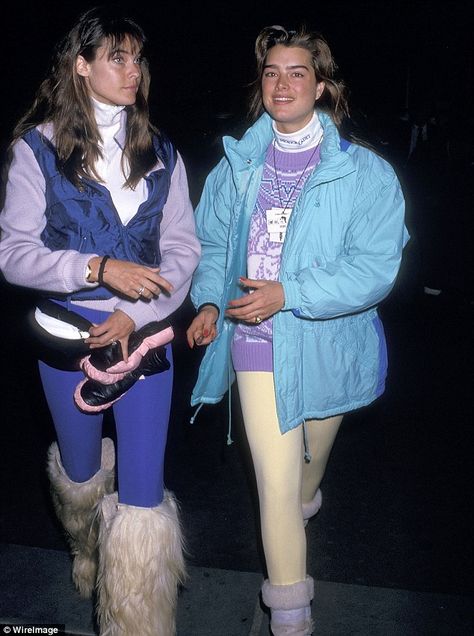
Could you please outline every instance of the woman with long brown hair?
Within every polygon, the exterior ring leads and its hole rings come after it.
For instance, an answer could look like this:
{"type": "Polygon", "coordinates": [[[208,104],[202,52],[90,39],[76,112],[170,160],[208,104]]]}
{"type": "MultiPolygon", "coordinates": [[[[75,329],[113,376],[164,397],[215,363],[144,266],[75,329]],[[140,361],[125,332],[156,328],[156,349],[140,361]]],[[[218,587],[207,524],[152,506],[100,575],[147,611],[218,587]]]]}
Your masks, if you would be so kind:
{"type": "Polygon", "coordinates": [[[90,363],[94,355],[115,361],[124,373],[112,377],[112,388],[134,368],[134,382],[112,400],[117,436],[117,481],[115,477],[115,449],[110,439],[102,439],[102,407],[84,401],[78,388],[85,373],[40,360],[40,376],[57,435],[48,455],[48,469],[56,511],[70,539],[73,556],[73,580],[82,595],[89,598],[98,582],[98,610],[101,634],[168,636],[175,632],[175,610],[178,584],[185,574],[177,506],[172,494],[164,489],[163,470],[173,377],[170,337],[159,340],[150,325],[161,325],[184,301],[200,254],[183,161],[171,142],[150,123],[148,110],[149,68],[143,52],[147,40],[139,24],[110,10],[94,9],[84,13],[57,47],[50,73],[39,88],[35,101],[14,131],[4,207],[1,216],[0,268],[8,282],[35,290],[42,297],[35,314],[42,329],[58,338],[57,314],[66,311],[88,322],[89,330],[83,336],[89,355],[81,368],[102,381],[105,374],[90,363]],[[160,359],[159,369],[146,352],[150,343],[160,359]]]}

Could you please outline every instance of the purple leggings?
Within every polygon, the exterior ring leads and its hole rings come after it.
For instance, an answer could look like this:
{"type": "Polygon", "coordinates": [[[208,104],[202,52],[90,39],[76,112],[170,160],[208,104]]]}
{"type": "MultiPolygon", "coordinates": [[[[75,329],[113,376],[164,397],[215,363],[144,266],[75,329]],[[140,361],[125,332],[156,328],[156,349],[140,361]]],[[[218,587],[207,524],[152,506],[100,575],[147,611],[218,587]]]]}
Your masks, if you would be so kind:
{"type": "MultiPolygon", "coordinates": [[[[167,356],[172,366],[169,370],[138,381],[122,398],[112,405],[117,433],[117,469],[119,502],[144,507],[154,507],[163,501],[163,470],[173,382],[173,370],[171,346],[167,345],[167,356]]],[[[100,467],[103,414],[87,414],[80,411],[74,403],[73,396],[75,387],[84,377],[83,373],[58,370],[40,362],[39,367],[42,384],[55,427],[62,460],[66,472],[72,481],[81,482],[86,481],[96,473],[100,467]]],[[[77,312],[97,324],[106,319],[107,313],[82,308],[77,312]]]]}

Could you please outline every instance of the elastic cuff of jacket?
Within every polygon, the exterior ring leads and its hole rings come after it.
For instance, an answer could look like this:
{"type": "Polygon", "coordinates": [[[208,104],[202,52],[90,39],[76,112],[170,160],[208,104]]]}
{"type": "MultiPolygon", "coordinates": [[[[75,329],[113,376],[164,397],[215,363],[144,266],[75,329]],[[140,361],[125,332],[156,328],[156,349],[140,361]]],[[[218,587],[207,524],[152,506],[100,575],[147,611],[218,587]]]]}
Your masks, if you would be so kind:
{"type": "Polygon", "coordinates": [[[293,280],[282,281],[285,298],[285,303],[283,307],[283,311],[287,311],[292,310],[301,306],[301,299],[299,285],[297,281],[293,280]]]}
{"type": "Polygon", "coordinates": [[[207,306],[211,306],[215,308],[217,310],[218,314],[219,315],[220,315],[220,311],[219,307],[215,304],[211,302],[207,302],[202,304],[197,308],[197,313],[198,313],[207,306]]]}

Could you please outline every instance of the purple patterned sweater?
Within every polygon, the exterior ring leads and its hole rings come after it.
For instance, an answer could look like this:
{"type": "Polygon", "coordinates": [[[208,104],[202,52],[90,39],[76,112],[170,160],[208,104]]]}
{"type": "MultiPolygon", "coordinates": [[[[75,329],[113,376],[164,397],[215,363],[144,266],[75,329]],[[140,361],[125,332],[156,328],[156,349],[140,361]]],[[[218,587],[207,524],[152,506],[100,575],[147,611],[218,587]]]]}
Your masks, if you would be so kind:
{"type": "MultiPolygon", "coordinates": [[[[300,152],[283,152],[272,143],[267,150],[261,183],[255,207],[251,218],[248,243],[247,268],[247,277],[253,279],[278,280],[283,242],[270,240],[270,235],[267,229],[267,210],[274,208],[292,209],[308,177],[319,162],[319,145],[300,152]]],[[[272,334],[272,317],[257,325],[239,323],[235,331],[232,346],[232,354],[233,364],[236,371],[273,371],[272,334]]]]}

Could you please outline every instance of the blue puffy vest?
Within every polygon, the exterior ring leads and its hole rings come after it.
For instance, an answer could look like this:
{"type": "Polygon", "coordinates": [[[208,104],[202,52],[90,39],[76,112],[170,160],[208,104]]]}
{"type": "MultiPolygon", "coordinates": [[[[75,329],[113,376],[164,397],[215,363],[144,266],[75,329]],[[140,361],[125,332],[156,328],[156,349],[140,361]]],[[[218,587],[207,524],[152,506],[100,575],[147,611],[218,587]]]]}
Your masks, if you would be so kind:
{"type": "MultiPolygon", "coordinates": [[[[57,164],[57,153],[52,143],[34,128],[22,137],[32,150],[45,178],[46,217],[47,222],[41,236],[44,245],[53,251],[71,249],[84,253],[107,254],[114,258],[131,261],[153,267],[159,266],[161,259],[159,248],[160,225],[171,182],[171,177],[176,161],[176,152],[170,141],[162,136],[154,138],[154,147],[157,156],[165,167],[154,171],[145,177],[148,189],[148,198],[139,207],[135,216],[125,226],[121,221],[108,190],[101,184],[89,179],[82,179],[83,188],[80,190],[59,171],[57,164]]],[[[110,298],[113,294],[103,286],[90,290],[80,290],[69,297],[76,300],[110,298]]]]}

